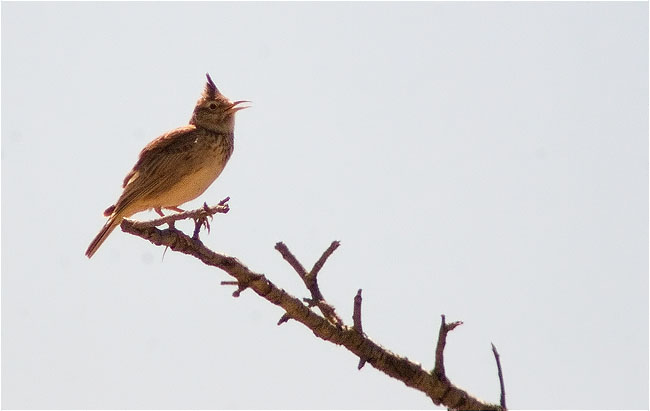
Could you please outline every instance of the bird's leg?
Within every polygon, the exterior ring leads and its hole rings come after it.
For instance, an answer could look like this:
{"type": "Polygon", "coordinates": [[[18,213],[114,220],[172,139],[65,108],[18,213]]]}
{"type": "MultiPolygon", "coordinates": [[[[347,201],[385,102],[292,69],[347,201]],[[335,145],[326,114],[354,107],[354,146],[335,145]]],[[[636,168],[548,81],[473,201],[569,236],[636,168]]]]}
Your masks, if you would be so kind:
{"type": "Polygon", "coordinates": [[[194,218],[195,224],[195,229],[192,238],[195,240],[199,240],[199,233],[202,226],[204,226],[207,230],[209,234],[210,231],[210,225],[207,217],[214,218],[210,213],[210,209],[205,202],[203,207],[205,214],[198,217],[194,218]]]}
{"type": "MultiPolygon", "coordinates": [[[[161,209],[162,208],[168,209],[167,208],[169,207],[154,207],[155,212],[161,216],[162,217],[164,217],[164,215],[161,209]]],[[[169,221],[168,224],[170,230],[175,230],[175,222],[173,221],[169,221]]]]}
{"type": "MultiPolygon", "coordinates": [[[[163,207],[166,209],[178,212],[183,212],[185,211],[179,208],[180,207],[173,206],[171,207],[163,207]]],[[[173,221],[172,220],[169,224],[169,228],[173,230],[174,228],[175,230],[175,222],[173,221]]]]}

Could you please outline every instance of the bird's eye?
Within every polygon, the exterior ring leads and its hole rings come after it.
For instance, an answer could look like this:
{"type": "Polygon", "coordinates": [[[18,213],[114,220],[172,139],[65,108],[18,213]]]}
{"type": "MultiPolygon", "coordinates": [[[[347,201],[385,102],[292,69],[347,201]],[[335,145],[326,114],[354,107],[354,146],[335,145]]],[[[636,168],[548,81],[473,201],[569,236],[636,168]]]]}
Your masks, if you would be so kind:
{"type": "Polygon", "coordinates": [[[211,103],[209,106],[209,107],[211,110],[215,110],[217,108],[217,104],[215,103],[211,103]]]}

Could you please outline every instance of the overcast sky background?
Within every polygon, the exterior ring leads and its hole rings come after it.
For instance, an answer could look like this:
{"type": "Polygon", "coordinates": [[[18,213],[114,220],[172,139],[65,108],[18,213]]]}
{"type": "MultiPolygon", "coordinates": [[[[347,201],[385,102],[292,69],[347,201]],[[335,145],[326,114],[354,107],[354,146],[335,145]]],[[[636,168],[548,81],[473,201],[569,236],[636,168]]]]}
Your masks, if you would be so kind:
{"type": "Polygon", "coordinates": [[[216,251],[233,255],[299,298],[308,295],[297,276],[272,247],[282,240],[309,268],[333,239],[342,243],[319,277],[324,295],[350,323],[354,294],[362,287],[364,332],[384,346],[432,369],[440,314],[466,323],[449,335],[445,363],[451,381],[487,401],[499,401],[498,379],[489,343],[494,342],[501,353],[510,408],[648,408],[648,3],[2,3],[2,408],[431,408],[429,398],[368,366],[357,372],[357,359],[344,349],[319,340],[297,322],[275,326],[283,311],[248,291],[236,300],[219,282],[230,278],[186,256],[168,251],[116,230],[90,262],[83,252],[104,223],[103,210],[118,198],[122,181],[141,149],[161,133],[187,123],[208,71],[226,97],[252,100],[255,107],[237,114],[235,153],[219,180],[187,209],[230,196],[231,213],[216,216],[203,242],[216,251]]]}

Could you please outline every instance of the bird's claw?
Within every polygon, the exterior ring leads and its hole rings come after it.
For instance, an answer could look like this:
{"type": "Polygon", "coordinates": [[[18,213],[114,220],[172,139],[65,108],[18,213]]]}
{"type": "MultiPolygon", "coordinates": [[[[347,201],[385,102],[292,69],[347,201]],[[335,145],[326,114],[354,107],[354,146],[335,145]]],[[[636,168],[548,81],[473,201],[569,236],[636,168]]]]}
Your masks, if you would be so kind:
{"type": "Polygon", "coordinates": [[[201,227],[205,227],[208,233],[210,233],[210,224],[207,218],[214,219],[211,211],[207,204],[204,201],[203,209],[205,213],[202,215],[194,219],[195,225],[195,229],[192,238],[195,240],[199,240],[199,234],[201,227]]]}

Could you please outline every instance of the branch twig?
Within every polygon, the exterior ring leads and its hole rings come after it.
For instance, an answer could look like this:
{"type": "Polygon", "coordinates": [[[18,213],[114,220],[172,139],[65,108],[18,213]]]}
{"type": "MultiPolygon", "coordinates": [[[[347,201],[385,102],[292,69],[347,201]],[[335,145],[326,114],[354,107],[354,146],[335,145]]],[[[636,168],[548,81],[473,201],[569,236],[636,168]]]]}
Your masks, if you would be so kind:
{"type": "Polygon", "coordinates": [[[436,348],[435,359],[435,364],[433,372],[436,375],[443,381],[448,381],[445,371],[443,354],[446,343],[447,334],[458,326],[463,324],[462,321],[458,321],[451,323],[447,324],[446,322],[445,315],[441,315],[441,322],[437,344],[436,348]]]}
{"type": "Polygon", "coordinates": [[[294,269],[303,280],[307,274],[306,270],[302,265],[296,258],[289,250],[287,246],[283,242],[279,242],[275,244],[275,249],[280,252],[282,256],[294,269]]]}
{"type": "MultiPolygon", "coordinates": [[[[353,312],[353,329],[362,335],[363,335],[363,331],[361,317],[361,312],[362,298],[361,294],[363,289],[359,289],[354,299],[353,312]]],[[[367,359],[360,358],[358,365],[359,371],[365,364],[367,359]]]]}
{"type": "Polygon", "coordinates": [[[507,411],[506,400],[506,396],[505,392],[504,381],[501,364],[500,360],[500,356],[494,344],[492,342],[492,350],[496,361],[497,367],[500,386],[500,404],[503,409],[507,411]]]}
{"type": "Polygon", "coordinates": [[[312,269],[309,273],[309,276],[313,276],[315,278],[320,271],[327,260],[332,254],[340,245],[340,241],[333,241],[327,249],[323,253],[314,265],[312,269]]]}
{"type": "Polygon", "coordinates": [[[361,294],[363,289],[359,289],[354,299],[353,312],[353,328],[359,333],[363,334],[362,324],[361,319],[361,310],[362,298],[361,294]]]}

